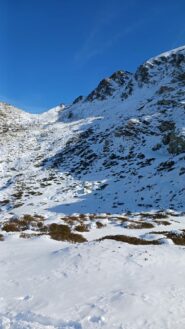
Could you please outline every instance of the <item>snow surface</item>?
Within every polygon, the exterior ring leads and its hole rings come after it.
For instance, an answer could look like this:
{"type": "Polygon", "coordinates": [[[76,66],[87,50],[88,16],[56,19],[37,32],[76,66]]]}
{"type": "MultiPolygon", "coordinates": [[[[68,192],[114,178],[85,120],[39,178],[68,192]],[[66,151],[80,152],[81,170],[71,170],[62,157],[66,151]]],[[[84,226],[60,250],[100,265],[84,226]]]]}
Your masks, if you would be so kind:
{"type": "Polygon", "coordinates": [[[184,278],[185,274],[185,257],[184,248],[171,245],[151,246],[132,246],[114,241],[93,242],[80,245],[71,245],[43,238],[32,240],[23,240],[12,237],[1,244],[0,262],[3,269],[0,273],[0,329],[20,329],[25,328],[42,329],[64,329],[98,328],[147,329],[170,328],[184,329],[185,323],[185,316],[184,312],[185,304],[184,296],[185,292],[184,278]]]}

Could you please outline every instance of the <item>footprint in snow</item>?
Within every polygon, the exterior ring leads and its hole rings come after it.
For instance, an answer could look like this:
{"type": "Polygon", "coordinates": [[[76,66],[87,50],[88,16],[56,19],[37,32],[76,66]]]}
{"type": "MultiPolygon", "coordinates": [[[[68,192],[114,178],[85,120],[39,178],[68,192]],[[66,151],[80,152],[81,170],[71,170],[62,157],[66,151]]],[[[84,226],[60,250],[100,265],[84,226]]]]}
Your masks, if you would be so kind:
{"type": "Polygon", "coordinates": [[[99,316],[93,315],[95,316],[90,316],[88,317],[88,321],[91,322],[100,324],[104,324],[105,322],[105,318],[103,316],[99,316]]]}
{"type": "Polygon", "coordinates": [[[23,296],[15,297],[16,300],[23,301],[27,301],[32,299],[32,296],[26,295],[27,296],[23,296]]]}

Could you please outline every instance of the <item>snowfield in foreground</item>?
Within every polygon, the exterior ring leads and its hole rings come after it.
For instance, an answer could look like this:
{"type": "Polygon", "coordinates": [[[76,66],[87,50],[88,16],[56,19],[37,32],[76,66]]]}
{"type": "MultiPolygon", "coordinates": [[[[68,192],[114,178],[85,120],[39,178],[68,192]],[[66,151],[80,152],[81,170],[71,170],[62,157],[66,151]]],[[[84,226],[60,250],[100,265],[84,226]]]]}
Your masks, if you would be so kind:
{"type": "MultiPolygon", "coordinates": [[[[15,233],[9,231],[14,222],[6,222],[2,228],[0,247],[0,329],[88,329],[102,328],[131,329],[169,329],[173,328],[184,329],[185,323],[185,287],[184,283],[185,271],[185,239],[184,226],[185,216],[176,213],[172,214],[156,213],[157,214],[144,213],[127,216],[115,215],[68,216],[58,219],[58,222],[48,226],[38,225],[43,235],[37,231],[37,226],[30,226],[34,223],[29,217],[29,229],[22,226],[26,219],[20,219],[15,233]],[[79,231],[83,236],[79,243],[71,243],[76,236],[80,236],[79,231]],[[67,227],[71,229],[64,233],[67,227]],[[24,228],[24,232],[19,231],[24,228]]],[[[37,224],[44,220],[41,216],[37,224]]]]}
{"type": "Polygon", "coordinates": [[[1,244],[0,264],[3,269],[0,273],[0,329],[81,329],[85,328],[148,329],[169,329],[173,328],[184,329],[185,323],[185,301],[184,297],[185,293],[184,279],[185,275],[185,248],[173,245],[147,246],[135,246],[115,241],[105,240],[104,241],[73,245],[42,238],[30,240],[19,239],[13,236],[1,244]]]}

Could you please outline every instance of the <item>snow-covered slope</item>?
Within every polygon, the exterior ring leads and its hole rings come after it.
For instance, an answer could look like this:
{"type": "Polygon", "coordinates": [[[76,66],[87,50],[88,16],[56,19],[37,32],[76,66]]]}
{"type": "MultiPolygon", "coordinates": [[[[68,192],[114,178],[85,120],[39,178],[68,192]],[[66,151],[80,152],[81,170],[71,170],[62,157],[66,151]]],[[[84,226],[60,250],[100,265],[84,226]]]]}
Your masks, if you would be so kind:
{"type": "Polygon", "coordinates": [[[34,116],[21,110],[16,108],[16,107],[10,105],[3,102],[0,102],[0,134],[5,133],[3,134],[8,133],[12,131],[16,131],[25,129],[25,126],[35,123],[37,116],[34,116]]]}
{"type": "Polygon", "coordinates": [[[184,292],[185,198],[185,46],[152,58],[139,67],[135,73],[120,71],[105,79],[87,96],[80,96],[69,106],[60,105],[41,115],[31,115],[4,103],[0,103],[0,262],[0,329],[133,329],[185,329],[184,306],[184,292]]]}
{"type": "Polygon", "coordinates": [[[15,212],[30,212],[35,211],[33,205],[41,210],[49,208],[56,212],[68,213],[77,212],[109,212],[138,211],[149,209],[167,209],[184,210],[185,189],[184,185],[185,163],[185,47],[181,47],[151,59],[139,67],[135,74],[119,71],[114,74],[109,78],[101,81],[97,88],[86,97],[80,97],[69,106],[59,106],[46,113],[35,117],[6,105],[1,104],[1,112],[3,127],[7,124],[10,128],[1,134],[1,198],[2,206],[5,199],[7,204],[3,209],[15,212]]]}

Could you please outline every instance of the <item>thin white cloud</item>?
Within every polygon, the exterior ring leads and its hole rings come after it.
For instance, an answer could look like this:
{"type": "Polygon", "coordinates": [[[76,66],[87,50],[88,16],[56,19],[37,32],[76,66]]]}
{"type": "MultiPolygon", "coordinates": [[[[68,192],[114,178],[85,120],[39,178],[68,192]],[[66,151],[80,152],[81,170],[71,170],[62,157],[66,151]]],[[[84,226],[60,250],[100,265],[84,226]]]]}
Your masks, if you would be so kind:
{"type": "MultiPolygon", "coordinates": [[[[93,27],[84,43],[75,55],[75,61],[80,62],[82,61],[80,60],[86,61],[102,52],[98,44],[98,39],[100,35],[111,22],[115,20],[119,12],[115,11],[110,12],[107,10],[103,12],[99,12],[99,14],[93,27]]],[[[102,46],[105,41],[101,40],[102,46]]]]}
{"type": "Polygon", "coordinates": [[[87,62],[94,57],[101,54],[116,44],[120,40],[138,28],[143,22],[143,20],[139,20],[134,24],[124,27],[123,23],[123,29],[114,32],[114,23],[116,26],[116,21],[124,22],[124,18],[131,9],[135,6],[136,2],[135,0],[131,0],[123,5],[122,0],[110,0],[105,3],[103,1],[103,6],[100,8],[95,19],[94,25],[87,38],[78,50],[74,56],[75,62],[79,64],[83,64],[87,62]]]}
{"type": "Polygon", "coordinates": [[[122,29],[124,30],[120,31],[119,31],[109,37],[108,34],[104,33],[104,37],[102,38],[98,35],[103,33],[106,29],[106,25],[108,25],[115,17],[116,16],[112,16],[109,21],[107,20],[103,21],[94,28],[91,32],[88,38],[82,46],[75,55],[75,61],[79,63],[83,63],[88,61],[92,58],[96,56],[101,54],[108,49],[114,46],[117,42],[136,30],[143,22],[143,20],[122,29]]]}

